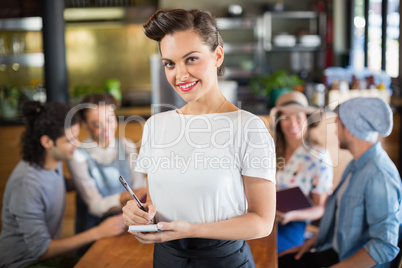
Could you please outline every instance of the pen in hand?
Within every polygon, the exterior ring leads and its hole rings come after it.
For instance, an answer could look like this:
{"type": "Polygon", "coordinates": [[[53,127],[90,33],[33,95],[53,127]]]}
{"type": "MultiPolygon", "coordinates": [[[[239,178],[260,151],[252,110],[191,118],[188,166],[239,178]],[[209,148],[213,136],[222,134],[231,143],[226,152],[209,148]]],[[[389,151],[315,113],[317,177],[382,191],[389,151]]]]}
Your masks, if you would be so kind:
{"type": "Polygon", "coordinates": [[[131,195],[138,204],[141,210],[144,210],[142,211],[147,212],[145,208],[143,206],[140,201],[131,189],[125,180],[121,175],[119,178],[119,179],[122,184],[124,187],[131,195]]]}

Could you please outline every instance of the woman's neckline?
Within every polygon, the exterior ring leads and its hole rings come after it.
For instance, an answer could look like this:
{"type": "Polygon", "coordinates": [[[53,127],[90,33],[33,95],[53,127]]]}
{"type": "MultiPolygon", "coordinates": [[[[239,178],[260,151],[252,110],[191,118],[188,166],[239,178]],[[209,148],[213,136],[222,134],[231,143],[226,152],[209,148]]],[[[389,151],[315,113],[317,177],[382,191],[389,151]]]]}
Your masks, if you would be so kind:
{"type": "Polygon", "coordinates": [[[301,143],[294,151],[291,155],[289,159],[288,160],[287,162],[286,160],[285,166],[287,166],[295,156],[298,151],[301,150],[302,146],[303,148],[303,143],[301,143]]]}

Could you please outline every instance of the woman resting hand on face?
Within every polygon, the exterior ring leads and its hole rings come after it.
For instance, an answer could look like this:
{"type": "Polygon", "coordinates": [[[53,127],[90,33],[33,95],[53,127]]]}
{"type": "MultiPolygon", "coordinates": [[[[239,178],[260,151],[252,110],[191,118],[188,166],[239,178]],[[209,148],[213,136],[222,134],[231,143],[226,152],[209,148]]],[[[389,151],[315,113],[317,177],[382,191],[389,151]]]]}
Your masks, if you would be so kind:
{"type": "Polygon", "coordinates": [[[250,248],[244,240],[264,237],[271,233],[275,216],[275,150],[273,141],[263,121],[255,115],[239,109],[224,97],[218,85],[218,75],[223,75],[223,42],[214,18],[207,13],[197,10],[186,11],[178,9],[169,11],[157,11],[144,26],[145,34],[150,38],[158,42],[166,76],[171,86],[188,103],[181,108],[153,115],[145,124],[140,152],[136,165],[136,170],[147,174],[148,198],[144,206],[148,212],[141,211],[135,201],[129,201],[123,209],[123,217],[126,225],[141,225],[155,222],[160,231],[153,233],[133,233],[141,243],[155,243],[154,252],[154,267],[182,267],[191,263],[203,268],[212,265],[223,267],[255,267],[250,248]]]}
{"type": "Polygon", "coordinates": [[[123,188],[118,179],[120,175],[124,177],[137,195],[141,198],[146,192],[146,180],[143,174],[136,172],[131,168],[132,157],[137,155],[137,149],[135,145],[131,140],[124,138],[116,137],[116,132],[118,125],[115,112],[117,102],[114,97],[108,94],[96,93],[85,96],[79,107],[78,113],[81,119],[82,127],[87,130],[89,135],[75,151],[72,159],[67,162],[69,170],[77,192],[76,201],[75,233],[80,233],[99,225],[104,219],[117,214],[121,214],[121,210],[128,200],[133,199],[123,188]]]}
{"type": "Polygon", "coordinates": [[[317,122],[312,122],[320,112],[317,108],[308,106],[307,98],[301,92],[291,91],[280,96],[276,102],[276,106],[270,111],[271,121],[274,125],[275,139],[276,143],[277,171],[276,177],[278,189],[283,189],[296,187],[300,187],[303,193],[312,199],[313,205],[311,208],[290,211],[286,213],[277,210],[276,215],[278,223],[278,232],[277,236],[278,248],[279,253],[287,249],[303,244],[306,224],[309,221],[321,218],[324,212],[325,203],[329,193],[332,189],[333,173],[332,161],[328,152],[315,141],[313,139],[310,133],[311,129],[317,126],[317,122]]]}

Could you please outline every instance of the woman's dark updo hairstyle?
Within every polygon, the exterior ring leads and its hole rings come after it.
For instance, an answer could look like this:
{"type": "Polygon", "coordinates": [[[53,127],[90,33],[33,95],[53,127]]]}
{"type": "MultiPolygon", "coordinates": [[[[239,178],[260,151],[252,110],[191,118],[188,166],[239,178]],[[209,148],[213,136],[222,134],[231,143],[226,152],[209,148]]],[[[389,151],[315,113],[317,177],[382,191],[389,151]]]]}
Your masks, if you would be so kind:
{"type": "MultiPolygon", "coordinates": [[[[189,11],[181,9],[174,9],[169,11],[165,11],[159,10],[154,13],[143,26],[145,30],[145,35],[149,38],[156,41],[160,44],[160,42],[166,35],[181,31],[192,30],[199,35],[206,45],[209,46],[211,51],[214,51],[219,44],[223,48],[223,41],[216,22],[215,18],[210,15],[209,13],[198,10],[191,10],[189,11]]],[[[218,76],[223,76],[224,72],[224,65],[223,64],[217,70],[218,76]]]]}
{"type": "MultiPolygon", "coordinates": [[[[96,93],[88,95],[81,100],[81,104],[89,104],[94,107],[100,105],[114,105],[116,108],[117,103],[116,99],[111,95],[110,94],[102,93],[96,93]]],[[[81,109],[80,109],[78,113],[79,113],[80,119],[85,122],[86,122],[86,112],[90,109],[92,109],[90,107],[86,107],[81,109]]]]}
{"type": "Polygon", "coordinates": [[[46,135],[55,142],[59,138],[65,135],[65,128],[70,128],[79,122],[77,114],[72,116],[71,120],[66,120],[66,116],[70,110],[69,106],[61,103],[51,102],[44,104],[37,102],[31,101],[26,103],[25,103],[22,109],[23,115],[26,121],[26,127],[25,131],[22,135],[21,140],[22,149],[21,151],[23,160],[24,160],[31,164],[36,164],[43,167],[45,159],[45,149],[40,142],[40,138],[44,135],[46,135]]]}

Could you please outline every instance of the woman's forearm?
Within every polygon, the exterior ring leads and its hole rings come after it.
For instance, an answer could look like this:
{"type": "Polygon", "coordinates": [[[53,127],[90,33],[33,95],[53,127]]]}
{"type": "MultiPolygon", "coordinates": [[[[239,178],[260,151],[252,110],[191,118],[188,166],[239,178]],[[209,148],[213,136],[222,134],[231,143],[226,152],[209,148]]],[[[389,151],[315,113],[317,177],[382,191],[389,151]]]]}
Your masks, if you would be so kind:
{"type": "Polygon", "coordinates": [[[207,238],[211,239],[234,240],[246,240],[255,239],[267,236],[271,233],[273,228],[274,222],[274,217],[271,219],[265,219],[261,217],[255,213],[247,213],[247,214],[223,221],[204,224],[191,224],[189,237],[207,238]]]}
{"type": "Polygon", "coordinates": [[[246,214],[223,221],[204,224],[194,224],[190,225],[190,236],[195,237],[232,240],[243,240],[254,239],[270,235],[273,228],[275,216],[276,198],[276,191],[274,183],[257,178],[245,177],[244,180],[246,194],[249,206],[246,214]]]}
{"type": "Polygon", "coordinates": [[[324,212],[324,207],[320,206],[313,206],[313,207],[305,209],[288,212],[292,214],[291,216],[292,220],[293,221],[298,221],[315,220],[321,218],[324,212]]]}

